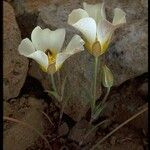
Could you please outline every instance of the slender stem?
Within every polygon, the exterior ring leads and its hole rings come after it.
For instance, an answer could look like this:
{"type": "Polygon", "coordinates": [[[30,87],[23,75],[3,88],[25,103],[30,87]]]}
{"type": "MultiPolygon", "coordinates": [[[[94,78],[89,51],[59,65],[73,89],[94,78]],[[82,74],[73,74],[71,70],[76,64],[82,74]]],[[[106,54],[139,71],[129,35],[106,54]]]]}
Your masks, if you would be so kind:
{"type": "Polygon", "coordinates": [[[96,99],[96,91],[97,81],[97,77],[98,63],[98,57],[95,57],[95,61],[94,74],[94,79],[93,92],[93,102],[92,111],[91,116],[93,112],[95,107],[96,99]]]}
{"type": "Polygon", "coordinates": [[[125,125],[134,119],[141,114],[148,110],[148,106],[147,106],[140,111],[134,115],[124,122],[117,127],[112,131],[109,133],[97,143],[89,150],[94,150],[97,146],[98,148],[98,145],[105,141],[105,140],[118,130],[125,125]]]}
{"type": "Polygon", "coordinates": [[[99,123],[90,130],[83,138],[80,142],[79,144],[80,146],[84,143],[83,142],[89,135],[91,133],[98,127],[104,123],[108,121],[108,120],[109,119],[105,120],[99,123]]]}
{"type": "Polygon", "coordinates": [[[102,105],[103,104],[105,103],[110,92],[110,88],[107,88],[107,91],[102,101],[102,105]]]}
{"type": "MultiPolygon", "coordinates": [[[[59,85],[59,89],[61,86],[61,82],[60,71],[58,69],[57,73],[59,85]]],[[[60,89],[59,90],[60,92],[60,89]]]]}
{"type": "Polygon", "coordinates": [[[54,76],[55,75],[51,74],[51,80],[53,88],[54,91],[57,92],[57,94],[58,94],[56,86],[54,78],[54,76]]]}
{"type": "MultiPolygon", "coordinates": [[[[63,114],[67,101],[67,99],[64,104],[62,104],[60,115],[58,127],[60,125],[62,118],[63,114]]],[[[63,90],[62,94],[63,93],[61,98],[62,98],[63,101],[64,92],[63,90]]]]}
{"type": "Polygon", "coordinates": [[[62,85],[61,90],[61,95],[60,100],[62,104],[61,107],[60,115],[59,120],[59,122],[58,127],[60,125],[62,118],[65,106],[66,104],[66,100],[63,104],[64,94],[64,93],[66,82],[66,76],[65,78],[62,85]]]}
{"type": "Polygon", "coordinates": [[[54,125],[50,118],[46,113],[42,111],[42,114],[48,119],[50,123],[54,126],[54,125]]]}
{"type": "Polygon", "coordinates": [[[61,122],[64,110],[64,104],[61,108],[59,119],[58,127],[61,123],[61,122]]]}

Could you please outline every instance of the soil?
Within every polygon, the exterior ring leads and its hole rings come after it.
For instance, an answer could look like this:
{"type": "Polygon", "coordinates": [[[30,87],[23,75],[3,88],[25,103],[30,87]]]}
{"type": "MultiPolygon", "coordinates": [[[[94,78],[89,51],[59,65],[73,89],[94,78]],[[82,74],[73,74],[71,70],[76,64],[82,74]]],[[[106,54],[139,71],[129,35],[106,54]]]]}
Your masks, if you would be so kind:
{"type": "MultiPolygon", "coordinates": [[[[116,127],[122,122],[133,114],[128,112],[125,108],[127,109],[128,104],[122,102],[123,98],[120,96],[118,96],[118,93],[122,94],[122,91],[124,91],[126,95],[126,98],[128,98],[128,91],[132,92],[132,100],[134,96],[133,91],[135,91],[134,86],[139,87],[139,81],[144,84],[147,80],[147,76],[145,74],[141,76],[130,80],[116,88],[113,88],[108,99],[113,101],[112,97],[117,94],[117,98],[120,99],[115,103],[115,107],[110,110],[105,115],[105,113],[94,123],[96,124],[104,119],[113,118],[109,123],[104,126],[99,127],[94,135],[90,140],[84,142],[87,143],[79,147],[79,137],[84,136],[85,132],[80,132],[83,130],[87,130],[85,124],[88,124],[89,113],[87,113],[87,117],[83,119],[83,125],[81,125],[79,130],[78,122],[76,122],[69,117],[65,114],[63,114],[62,122],[58,130],[59,112],[59,108],[56,107],[52,100],[44,91],[40,82],[32,77],[28,76],[19,96],[20,97],[25,96],[30,97],[30,96],[34,97],[38,99],[43,99],[47,105],[44,110],[45,114],[47,114],[54,125],[53,126],[45,116],[44,121],[44,125],[43,123],[44,130],[43,134],[49,142],[52,150],[89,150],[92,146],[95,143],[116,127]],[[122,109],[124,108],[123,115],[124,116],[122,119],[122,109]],[[120,102],[125,106],[121,108],[120,102]],[[118,116],[119,112],[121,114],[120,119],[118,116]],[[75,132],[72,131],[75,127],[75,132]],[[35,86],[29,86],[33,84],[35,86]]],[[[147,135],[145,127],[142,123],[140,126],[136,127],[135,122],[127,125],[122,128],[115,133],[109,138],[100,145],[97,149],[100,150],[124,150],[128,149],[133,150],[148,150],[147,139],[147,135]]],[[[39,137],[33,144],[25,150],[49,150],[44,140],[39,137]]],[[[136,95],[138,101],[136,101],[136,106],[138,105],[134,111],[135,113],[139,107],[143,105],[147,101],[146,96],[138,92],[136,95]]],[[[17,103],[13,103],[13,99],[8,102],[10,106],[18,108],[22,105],[23,102],[17,103]]],[[[6,129],[11,128],[12,124],[8,122],[4,124],[6,129]]],[[[137,119],[143,120],[143,115],[137,119]]],[[[129,100],[129,104],[131,104],[129,100]]]]}

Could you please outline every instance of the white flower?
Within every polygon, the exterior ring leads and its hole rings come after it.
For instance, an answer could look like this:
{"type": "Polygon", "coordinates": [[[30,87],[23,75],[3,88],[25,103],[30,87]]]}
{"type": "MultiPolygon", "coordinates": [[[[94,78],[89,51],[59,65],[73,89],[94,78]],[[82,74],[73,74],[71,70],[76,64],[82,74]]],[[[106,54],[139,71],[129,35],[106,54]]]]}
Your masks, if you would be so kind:
{"type": "Polygon", "coordinates": [[[61,52],[61,49],[63,45],[65,37],[66,31],[65,33],[65,29],[58,29],[54,31],[49,30],[51,29],[45,28],[47,29],[42,29],[38,26],[36,27],[35,27],[31,34],[31,38],[32,42],[31,43],[30,39],[26,38],[22,40],[20,46],[19,44],[18,50],[20,54],[33,59],[40,65],[43,70],[44,71],[50,73],[55,73],[62,65],[65,60],[72,55],[76,53],[84,50],[84,42],[79,35],[77,35],[73,36],[73,37],[68,45],[65,50],[61,52]]]}
{"type": "Polygon", "coordinates": [[[118,8],[114,9],[114,17],[112,23],[106,20],[105,10],[104,5],[104,3],[99,3],[94,5],[88,4],[84,2],[83,5],[84,9],[77,9],[73,10],[69,16],[68,21],[68,23],[80,31],[83,35],[85,39],[85,46],[89,51],[92,54],[97,57],[97,56],[101,55],[105,52],[108,47],[111,40],[111,37],[116,28],[125,23],[126,23],[126,19],[125,16],[126,16],[125,12],[118,8]]]}

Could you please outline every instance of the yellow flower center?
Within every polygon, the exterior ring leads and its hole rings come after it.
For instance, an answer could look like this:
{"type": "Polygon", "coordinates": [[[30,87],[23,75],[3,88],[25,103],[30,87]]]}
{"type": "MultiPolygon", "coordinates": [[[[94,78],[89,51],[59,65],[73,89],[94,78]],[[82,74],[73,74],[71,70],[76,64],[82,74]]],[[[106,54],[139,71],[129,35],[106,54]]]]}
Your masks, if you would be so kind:
{"type": "Polygon", "coordinates": [[[48,57],[49,63],[50,66],[52,64],[55,63],[56,59],[56,54],[52,52],[52,50],[47,49],[46,52],[45,52],[48,57]]]}
{"type": "Polygon", "coordinates": [[[101,54],[101,46],[99,42],[97,40],[92,46],[92,54],[96,57],[100,56],[101,54]]]}

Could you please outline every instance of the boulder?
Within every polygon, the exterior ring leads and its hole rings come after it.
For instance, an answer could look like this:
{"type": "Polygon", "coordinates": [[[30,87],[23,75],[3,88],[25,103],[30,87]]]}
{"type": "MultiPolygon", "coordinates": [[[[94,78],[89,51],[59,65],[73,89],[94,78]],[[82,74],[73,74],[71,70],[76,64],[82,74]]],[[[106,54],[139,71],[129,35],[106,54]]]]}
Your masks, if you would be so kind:
{"type": "Polygon", "coordinates": [[[4,1],[3,4],[3,47],[3,86],[4,94],[3,98],[6,100],[12,98],[17,97],[23,85],[26,78],[28,67],[28,59],[20,55],[19,54],[17,49],[21,41],[21,36],[20,31],[18,27],[18,25],[16,21],[14,11],[10,4],[4,1]]]}

